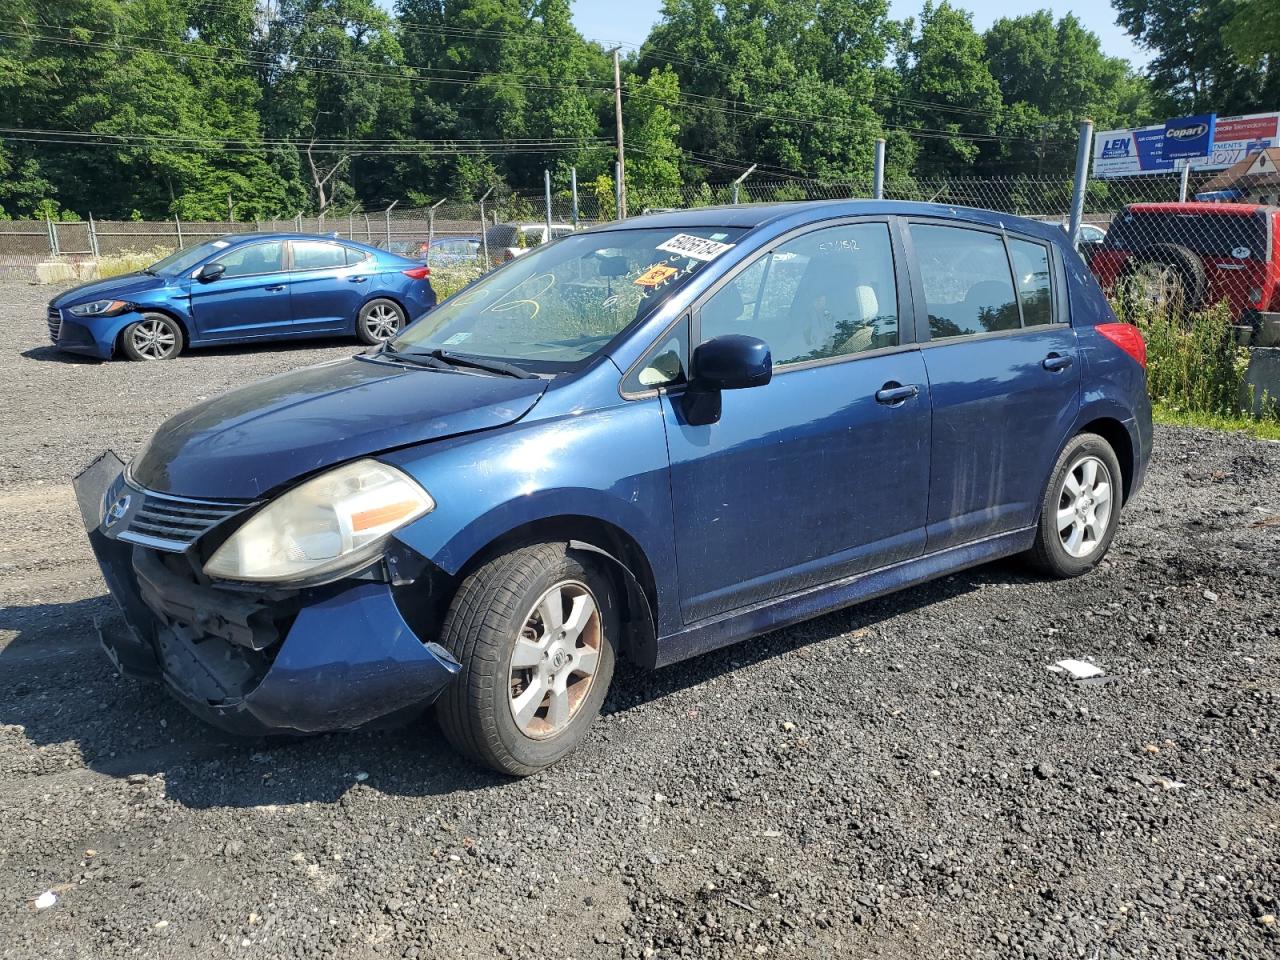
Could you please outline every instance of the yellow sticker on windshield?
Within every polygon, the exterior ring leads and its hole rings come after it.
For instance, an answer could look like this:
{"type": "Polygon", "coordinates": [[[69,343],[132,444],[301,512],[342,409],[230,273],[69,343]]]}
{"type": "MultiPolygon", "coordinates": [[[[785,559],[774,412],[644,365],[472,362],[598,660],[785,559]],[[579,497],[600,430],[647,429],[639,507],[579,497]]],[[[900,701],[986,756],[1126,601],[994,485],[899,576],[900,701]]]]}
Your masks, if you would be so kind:
{"type": "Polygon", "coordinates": [[[647,288],[656,287],[680,273],[677,268],[664,264],[657,264],[649,268],[632,282],[636,285],[647,288]]]}

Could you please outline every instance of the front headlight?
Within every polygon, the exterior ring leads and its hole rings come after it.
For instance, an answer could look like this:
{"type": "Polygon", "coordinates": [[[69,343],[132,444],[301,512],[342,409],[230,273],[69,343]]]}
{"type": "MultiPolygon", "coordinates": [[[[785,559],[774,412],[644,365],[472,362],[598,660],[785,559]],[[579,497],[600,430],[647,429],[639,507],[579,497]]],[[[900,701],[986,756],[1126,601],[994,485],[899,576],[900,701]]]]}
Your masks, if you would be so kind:
{"type": "Polygon", "coordinates": [[[81,317],[110,316],[123,312],[129,308],[129,303],[117,300],[99,300],[69,307],[68,311],[73,315],[81,317]]]}
{"type": "Polygon", "coordinates": [[[388,534],[434,509],[435,501],[421,486],[396,468],[368,459],[347,464],[307,481],[268,504],[227,539],[207,562],[203,570],[211,577],[237,580],[273,582],[308,579],[345,569],[352,569],[377,555],[388,534]]]}

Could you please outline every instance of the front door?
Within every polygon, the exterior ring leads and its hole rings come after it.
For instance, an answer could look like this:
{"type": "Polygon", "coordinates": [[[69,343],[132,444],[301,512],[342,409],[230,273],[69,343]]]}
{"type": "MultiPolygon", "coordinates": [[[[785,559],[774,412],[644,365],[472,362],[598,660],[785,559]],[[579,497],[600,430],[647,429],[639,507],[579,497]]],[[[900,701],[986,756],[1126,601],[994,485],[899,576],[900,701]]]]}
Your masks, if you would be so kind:
{"type": "Polygon", "coordinates": [[[1074,331],[1068,323],[1058,260],[1047,242],[1003,235],[1001,231],[913,221],[907,228],[915,258],[916,300],[927,310],[927,341],[922,350],[932,401],[932,441],[927,550],[931,552],[1027,527],[1036,523],[1047,479],[1077,415],[1081,366],[1074,331]]]}
{"type": "Polygon", "coordinates": [[[663,396],[671,470],[682,613],[686,624],[922,553],[928,489],[929,401],[923,359],[898,319],[910,292],[898,279],[890,224],[884,220],[866,220],[809,230],[782,242],[723,281],[693,315],[693,343],[730,333],[755,335],[770,344],[776,375],[763,387],[723,392],[721,419],[710,425],[689,424],[678,392],[663,396]]]}
{"type": "Polygon", "coordinates": [[[190,280],[191,310],[197,332],[201,340],[236,339],[255,336],[271,336],[288,331],[292,322],[289,288],[284,272],[284,242],[277,239],[236,246],[211,262],[224,266],[223,275],[209,282],[190,280]]]}

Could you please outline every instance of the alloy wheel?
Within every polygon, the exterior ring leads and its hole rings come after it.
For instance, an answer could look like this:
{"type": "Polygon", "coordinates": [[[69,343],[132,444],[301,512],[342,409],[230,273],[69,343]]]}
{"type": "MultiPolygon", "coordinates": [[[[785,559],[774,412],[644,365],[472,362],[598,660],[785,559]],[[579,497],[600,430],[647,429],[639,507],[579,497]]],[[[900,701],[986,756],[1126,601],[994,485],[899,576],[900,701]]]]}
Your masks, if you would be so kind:
{"type": "Polygon", "coordinates": [[[586,585],[577,581],[562,581],[549,588],[528,611],[511,655],[509,704],[517,729],[530,738],[544,739],[562,732],[574,718],[590,691],[599,663],[602,634],[599,608],[594,596],[586,585]]]}
{"type": "Polygon", "coordinates": [[[1111,474],[1105,463],[1095,456],[1086,456],[1076,461],[1065,475],[1059,492],[1056,525],[1063,549],[1076,560],[1088,557],[1098,549],[1107,531],[1114,501],[1111,474]]]}
{"type": "Polygon", "coordinates": [[[400,326],[400,314],[390,305],[380,303],[373,306],[367,313],[364,319],[365,328],[371,338],[380,341],[388,341],[396,335],[400,326]]]}
{"type": "Polygon", "coordinates": [[[158,319],[149,318],[135,324],[130,335],[132,345],[138,354],[145,359],[152,360],[164,359],[171,355],[176,348],[176,335],[166,322],[158,319]]]}

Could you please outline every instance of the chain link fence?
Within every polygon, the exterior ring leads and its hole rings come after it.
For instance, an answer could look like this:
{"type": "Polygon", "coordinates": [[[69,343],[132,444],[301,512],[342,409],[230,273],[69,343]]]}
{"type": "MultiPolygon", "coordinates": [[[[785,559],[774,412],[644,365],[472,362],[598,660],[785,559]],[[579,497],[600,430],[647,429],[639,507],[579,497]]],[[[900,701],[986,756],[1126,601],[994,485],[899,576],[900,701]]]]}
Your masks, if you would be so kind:
{"type": "MultiPolygon", "coordinates": [[[[616,198],[612,185],[595,181],[572,191],[569,183],[553,183],[551,193],[489,193],[481,200],[445,200],[426,208],[392,207],[384,211],[244,222],[128,221],[0,221],[0,276],[24,279],[67,279],[67,265],[84,278],[116,258],[132,269],[171,251],[228,234],[255,231],[287,231],[350,238],[444,267],[466,264],[472,271],[515,255],[515,248],[537,245],[545,239],[548,218],[554,233],[616,219],[616,198]]],[[[1264,309],[1254,278],[1271,251],[1264,217],[1234,203],[1193,210],[1167,206],[1219,185],[1222,176],[1174,173],[1088,182],[1080,238],[1081,253],[1110,293],[1130,283],[1151,300],[1195,308],[1228,299],[1237,318],[1250,309],[1264,309]]],[[[884,198],[981,207],[1067,226],[1073,181],[1064,177],[989,177],[983,178],[889,179],[884,185],[884,198]]],[[[739,183],[689,186],[664,190],[632,190],[627,198],[629,214],[725,204],[863,198],[874,195],[872,180],[836,182],[790,177],[781,179],[761,177],[739,183]]]]}

